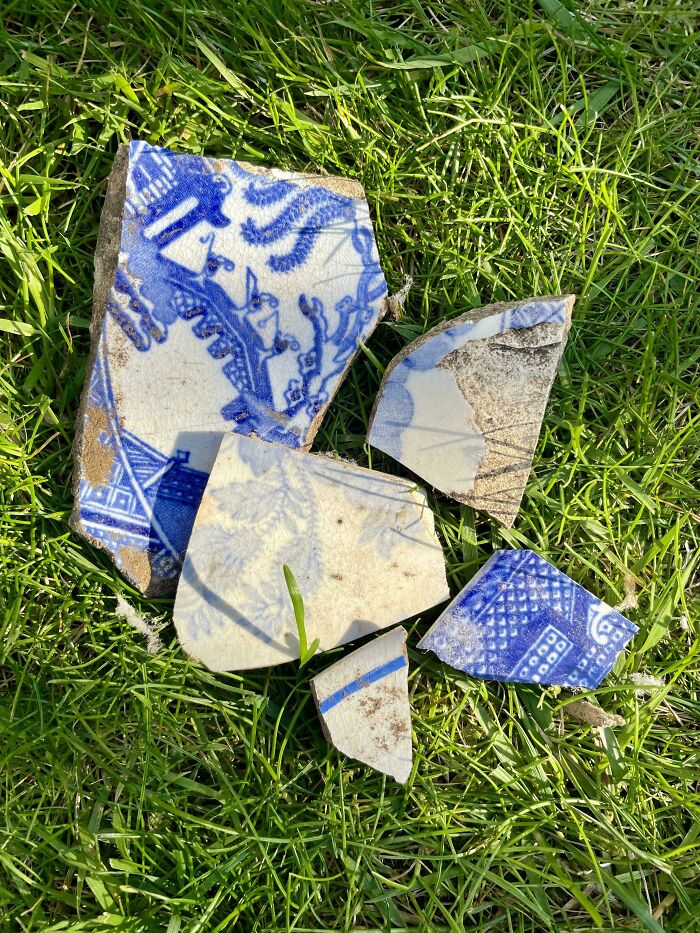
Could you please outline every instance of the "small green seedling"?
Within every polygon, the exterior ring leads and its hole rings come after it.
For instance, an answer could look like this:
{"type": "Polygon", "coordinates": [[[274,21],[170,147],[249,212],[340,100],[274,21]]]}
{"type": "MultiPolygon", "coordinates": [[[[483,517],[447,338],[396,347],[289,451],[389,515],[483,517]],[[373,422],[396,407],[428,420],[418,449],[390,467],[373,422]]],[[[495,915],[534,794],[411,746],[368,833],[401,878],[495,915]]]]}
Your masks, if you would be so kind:
{"type": "Polygon", "coordinates": [[[304,621],[304,605],[301,593],[291,568],[285,564],[283,568],[286,583],[292,603],[298,632],[300,657],[299,662],[301,667],[308,663],[315,654],[319,644],[319,638],[314,639],[311,645],[307,645],[307,639],[304,621]]]}
{"type": "Polygon", "coordinates": [[[376,368],[380,376],[384,376],[385,368],[374,353],[374,352],[367,347],[364,342],[358,341],[360,349],[376,368]]]}

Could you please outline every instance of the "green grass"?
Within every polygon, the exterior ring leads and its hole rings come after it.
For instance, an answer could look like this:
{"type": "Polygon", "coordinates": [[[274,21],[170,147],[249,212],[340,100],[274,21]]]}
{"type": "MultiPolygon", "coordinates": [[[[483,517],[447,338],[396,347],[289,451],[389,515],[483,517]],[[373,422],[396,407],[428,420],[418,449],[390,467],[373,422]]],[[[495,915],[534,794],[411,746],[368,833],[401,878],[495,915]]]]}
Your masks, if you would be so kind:
{"type": "MultiPolygon", "coordinates": [[[[600,0],[567,8],[555,0],[388,0],[347,2],[179,0],[4,0],[0,13],[0,715],[0,924],[6,930],[245,931],[482,931],[700,930],[700,653],[698,599],[700,283],[700,20],[696,0],[600,0]],[[579,294],[571,337],[555,386],[519,521],[511,533],[431,492],[454,592],[498,546],[530,546],[615,605],[632,593],[639,633],[594,697],[628,724],[602,733],[564,717],[565,692],[477,682],[411,649],[415,768],[405,789],[338,755],[322,738],[307,681],[330,657],[252,674],[214,675],[183,658],[170,623],[171,602],[140,599],[105,558],[69,531],[71,441],[88,348],[92,260],[105,184],[116,145],[131,136],[189,151],[358,177],[367,190],[390,290],[414,276],[401,323],[382,323],[367,346],[382,367],[412,336],[482,303],[566,290],[579,294]],[[163,621],[165,648],[155,657],[115,613],[116,593],[163,621]],[[629,676],[637,671],[664,679],[665,687],[639,697],[629,676]]],[[[367,418],[381,374],[368,353],[357,361],[326,417],[315,446],[397,473],[399,467],[363,445],[367,418]]],[[[435,615],[411,622],[411,645],[435,615]]]]}

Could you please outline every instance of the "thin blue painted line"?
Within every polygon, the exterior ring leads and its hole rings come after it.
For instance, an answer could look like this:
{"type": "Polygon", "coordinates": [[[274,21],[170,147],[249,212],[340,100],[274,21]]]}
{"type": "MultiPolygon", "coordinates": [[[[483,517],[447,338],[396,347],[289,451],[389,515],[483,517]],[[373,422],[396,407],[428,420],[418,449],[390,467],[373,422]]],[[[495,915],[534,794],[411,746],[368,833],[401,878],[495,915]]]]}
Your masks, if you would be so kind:
{"type": "Polygon", "coordinates": [[[322,715],[346,698],[367,686],[406,666],[408,662],[404,654],[386,663],[367,672],[329,696],[319,704],[319,710],[322,715]]]}

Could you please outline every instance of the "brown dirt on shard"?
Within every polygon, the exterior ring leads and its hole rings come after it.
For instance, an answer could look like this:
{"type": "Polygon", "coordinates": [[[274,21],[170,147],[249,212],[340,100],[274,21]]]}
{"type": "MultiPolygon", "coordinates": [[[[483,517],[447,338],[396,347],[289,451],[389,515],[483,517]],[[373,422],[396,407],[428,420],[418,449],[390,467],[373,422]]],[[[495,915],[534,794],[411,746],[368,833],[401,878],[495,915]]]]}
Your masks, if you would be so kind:
{"type": "Polygon", "coordinates": [[[89,406],[86,412],[87,425],[83,438],[82,465],[83,476],[92,487],[99,487],[107,485],[114,461],[115,455],[113,447],[101,443],[100,438],[103,433],[109,430],[108,416],[104,410],[95,406],[89,406]]]}

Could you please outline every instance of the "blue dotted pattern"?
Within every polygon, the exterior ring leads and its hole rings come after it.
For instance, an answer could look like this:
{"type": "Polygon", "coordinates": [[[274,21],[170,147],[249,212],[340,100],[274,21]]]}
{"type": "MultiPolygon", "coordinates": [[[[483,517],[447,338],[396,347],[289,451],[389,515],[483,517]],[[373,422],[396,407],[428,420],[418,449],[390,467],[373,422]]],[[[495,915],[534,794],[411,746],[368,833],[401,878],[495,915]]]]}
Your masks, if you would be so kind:
{"type": "Polygon", "coordinates": [[[610,671],[619,652],[638,629],[633,624],[531,550],[498,551],[455,599],[418,645],[421,649],[433,651],[445,662],[473,676],[485,679],[595,688],[610,671]]]}

